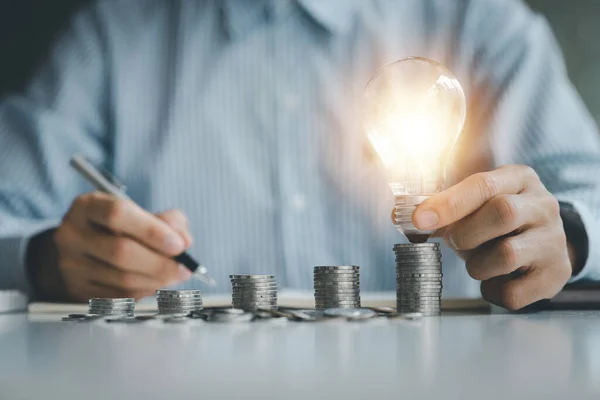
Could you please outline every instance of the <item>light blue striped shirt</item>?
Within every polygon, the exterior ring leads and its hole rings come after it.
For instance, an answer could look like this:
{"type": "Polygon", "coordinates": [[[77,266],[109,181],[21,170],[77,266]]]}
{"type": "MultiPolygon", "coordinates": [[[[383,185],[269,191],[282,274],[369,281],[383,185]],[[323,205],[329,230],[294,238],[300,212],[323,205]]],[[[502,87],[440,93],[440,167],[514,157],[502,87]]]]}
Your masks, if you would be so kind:
{"type": "MultiPolygon", "coordinates": [[[[599,251],[594,246],[600,235],[600,147],[596,126],[567,78],[561,56],[546,22],[519,2],[507,0],[299,0],[295,1],[207,0],[99,1],[78,14],[26,91],[7,97],[0,104],[0,288],[28,288],[23,263],[29,237],[57,223],[77,195],[92,189],[67,167],[71,154],[83,153],[105,165],[126,183],[131,197],[152,212],[177,207],[187,212],[196,244],[191,249],[210,269],[220,283],[216,291],[227,291],[229,273],[275,273],[282,287],[311,288],[313,265],[360,264],[363,290],[393,290],[395,283],[393,244],[405,240],[389,222],[393,200],[384,175],[362,129],[360,107],[364,86],[375,70],[383,64],[412,55],[429,57],[445,64],[460,78],[469,101],[468,122],[457,152],[452,181],[501,164],[516,163],[532,165],[555,196],[574,205],[582,217],[592,246],[581,278],[600,279],[599,251]]],[[[468,277],[463,263],[444,248],[444,296],[479,297],[479,284],[468,277]]]]}

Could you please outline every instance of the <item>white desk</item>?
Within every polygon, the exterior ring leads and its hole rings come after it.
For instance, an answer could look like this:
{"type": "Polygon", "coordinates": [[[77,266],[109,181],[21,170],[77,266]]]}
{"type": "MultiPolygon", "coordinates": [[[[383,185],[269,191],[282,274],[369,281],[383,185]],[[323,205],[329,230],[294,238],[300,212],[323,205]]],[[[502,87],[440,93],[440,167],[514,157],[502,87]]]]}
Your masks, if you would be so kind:
{"type": "Polygon", "coordinates": [[[0,315],[0,399],[161,399],[219,399],[238,398],[267,399],[479,399],[600,399],[600,312],[557,312],[529,315],[447,315],[440,318],[428,318],[416,323],[382,320],[363,323],[334,322],[314,323],[286,323],[212,324],[196,321],[184,325],[168,324],[156,321],[135,325],[126,324],[59,322],[60,315],[0,315]]]}

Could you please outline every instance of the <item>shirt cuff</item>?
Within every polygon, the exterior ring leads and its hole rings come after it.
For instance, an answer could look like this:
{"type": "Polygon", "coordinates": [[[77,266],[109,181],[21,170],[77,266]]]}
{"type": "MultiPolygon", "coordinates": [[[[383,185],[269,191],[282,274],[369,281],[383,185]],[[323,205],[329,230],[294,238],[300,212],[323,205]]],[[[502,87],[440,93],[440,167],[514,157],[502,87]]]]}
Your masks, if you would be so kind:
{"type": "Polygon", "coordinates": [[[26,294],[31,298],[33,294],[33,288],[29,281],[26,264],[27,248],[30,240],[36,235],[49,229],[56,227],[60,224],[60,220],[45,220],[37,222],[29,222],[20,230],[19,234],[3,236],[0,240],[0,283],[0,289],[11,289],[18,290],[26,294]]]}
{"type": "Polygon", "coordinates": [[[600,240],[600,223],[597,217],[590,212],[586,204],[567,198],[563,198],[557,195],[557,199],[562,202],[571,204],[580,217],[588,239],[588,253],[586,261],[580,272],[569,279],[568,284],[580,281],[600,281],[600,268],[598,267],[600,259],[600,249],[593,245],[600,240]]]}

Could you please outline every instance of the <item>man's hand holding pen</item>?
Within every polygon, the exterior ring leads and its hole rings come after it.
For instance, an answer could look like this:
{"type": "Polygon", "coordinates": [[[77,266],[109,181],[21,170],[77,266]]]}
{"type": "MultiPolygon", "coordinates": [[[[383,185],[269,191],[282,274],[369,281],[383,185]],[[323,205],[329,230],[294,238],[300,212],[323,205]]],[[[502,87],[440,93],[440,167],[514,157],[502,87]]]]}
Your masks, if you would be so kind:
{"type": "Polygon", "coordinates": [[[65,300],[87,301],[90,297],[133,297],[137,299],[152,295],[156,289],[183,281],[191,277],[191,272],[172,259],[188,249],[192,242],[185,215],[180,210],[172,210],[156,215],[147,212],[130,200],[99,192],[94,192],[77,197],[58,228],[36,237],[30,245],[30,263],[36,266],[31,271],[33,283],[51,299],[54,292],[60,292],[60,288],[69,295],[65,300]]]}

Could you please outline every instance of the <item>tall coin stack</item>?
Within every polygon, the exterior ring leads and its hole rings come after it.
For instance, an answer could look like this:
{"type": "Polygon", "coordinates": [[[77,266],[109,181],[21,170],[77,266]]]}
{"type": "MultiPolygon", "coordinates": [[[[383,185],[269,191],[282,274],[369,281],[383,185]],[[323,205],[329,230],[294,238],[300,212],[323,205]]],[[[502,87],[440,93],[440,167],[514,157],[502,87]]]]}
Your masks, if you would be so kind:
{"type": "Polygon", "coordinates": [[[187,315],[193,311],[202,310],[203,306],[202,295],[200,290],[173,290],[161,289],[156,291],[158,314],[166,314],[187,315]]]}
{"type": "Polygon", "coordinates": [[[134,316],[135,302],[133,298],[93,298],[89,300],[89,314],[104,315],[134,316]]]}
{"type": "Polygon", "coordinates": [[[314,271],[315,309],[342,308],[358,308],[361,306],[360,297],[360,287],[359,266],[315,266],[314,271]]]}
{"type": "Polygon", "coordinates": [[[396,244],[393,249],[396,255],[397,277],[397,309],[398,313],[409,312],[420,312],[427,316],[437,316],[441,314],[442,273],[441,253],[439,243],[409,243],[407,244],[396,244]]]}
{"type": "Polygon", "coordinates": [[[267,309],[272,310],[277,309],[277,284],[274,275],[230,275],[232,287],[232,304],[233,308],[251,311],[259,309],[267,309]]]}

